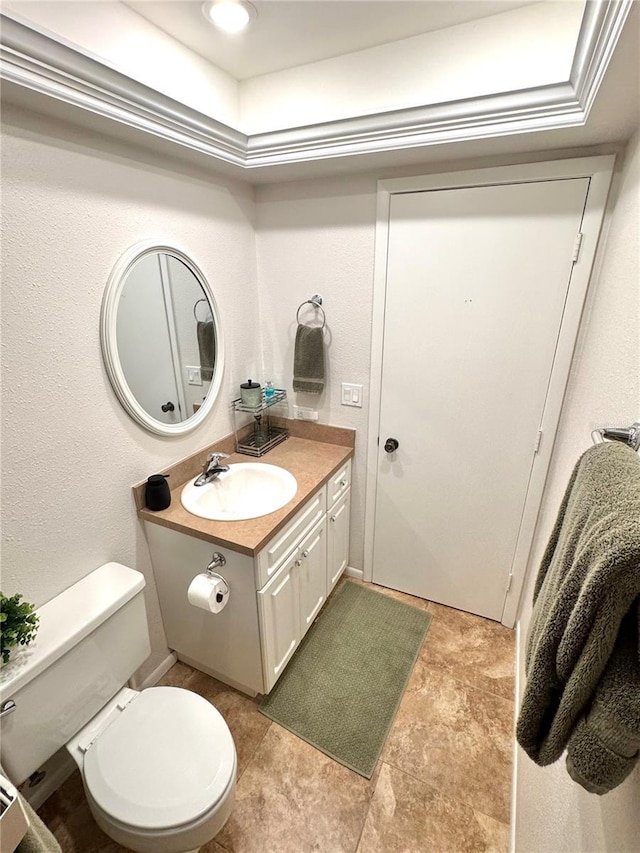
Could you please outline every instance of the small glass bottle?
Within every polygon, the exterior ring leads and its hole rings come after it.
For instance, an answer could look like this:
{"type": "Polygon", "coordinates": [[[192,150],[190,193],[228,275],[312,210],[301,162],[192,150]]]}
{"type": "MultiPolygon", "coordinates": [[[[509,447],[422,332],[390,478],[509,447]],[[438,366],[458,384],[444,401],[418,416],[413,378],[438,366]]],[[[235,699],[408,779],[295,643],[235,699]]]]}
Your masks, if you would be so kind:
{"type": "Polygon", "coordinates": [[[274,397],[276,392],[272,382],[270,380],[266,382],[264,392],[265,399],[268,401],[274,397]]]}

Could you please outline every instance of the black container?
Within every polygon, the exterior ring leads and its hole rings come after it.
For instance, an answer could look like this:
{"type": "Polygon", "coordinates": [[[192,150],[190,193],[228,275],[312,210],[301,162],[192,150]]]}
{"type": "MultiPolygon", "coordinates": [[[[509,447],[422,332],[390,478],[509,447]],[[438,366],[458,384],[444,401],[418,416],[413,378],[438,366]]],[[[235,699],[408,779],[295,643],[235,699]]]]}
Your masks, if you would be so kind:
{"type": "Polygon", "coordinates": [[[166,478],[170,475],[156,474],[150,476],[147,481],[145,495],[147,508],[154,511],[158,511],[168,508],[171,503],[171,497],[169,485],[166,478]]]}

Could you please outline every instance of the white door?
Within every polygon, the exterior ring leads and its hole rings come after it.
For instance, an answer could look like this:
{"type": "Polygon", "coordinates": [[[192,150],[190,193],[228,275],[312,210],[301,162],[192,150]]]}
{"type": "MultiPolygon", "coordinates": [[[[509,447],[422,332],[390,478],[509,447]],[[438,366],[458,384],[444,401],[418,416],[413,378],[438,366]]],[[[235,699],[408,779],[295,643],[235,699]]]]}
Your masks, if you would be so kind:
{"type": "Polygon", "coordinates": [[[158,421],[171,424],[182,420],[171,338],[168,311],[160,257],[150,255],[137,262],[129,272],[118,303],[117,320],[117,335],[118,353],[126,380],[134,396],[145,411],[158,421]]]}
{"type": "Polygon", "coordinates": [[[393,194],[390,209],[373,562],[373,581],[497,620],[501,617],[554,357],[589,181],[584,178],[393,194]],[[390,454],[383,449],[388,437],[398,440],[398,449],[390,454]]]}

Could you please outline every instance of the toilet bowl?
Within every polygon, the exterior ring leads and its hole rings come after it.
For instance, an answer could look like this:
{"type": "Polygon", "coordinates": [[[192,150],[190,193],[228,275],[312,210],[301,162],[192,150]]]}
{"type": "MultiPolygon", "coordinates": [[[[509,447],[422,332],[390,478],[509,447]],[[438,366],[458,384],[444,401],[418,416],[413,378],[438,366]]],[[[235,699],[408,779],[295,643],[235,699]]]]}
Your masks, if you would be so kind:
{"type": "Polygon", "coordinates": [[[211,704],[195,693],[174,687],[154,687],[138,692],[125,688],[94,718],[67,743],[67,748],[80,769],[89,805],[96,822],[106,834],[122,845],[140,853],[183,853],[199,848],[215,836],[230,815],[234,800],[236,772],[236,753],[233,739],[223,718],[211,704]]]}
{"type": "Polygon", "coordinates": [[[36,641],[4,666],[0,674],[0,701],[12,700],[13,712],[3,718],[0,760],[13,782],[19,784],[45,763],[57,750],[66,747],[80,769],[90,810],[101,829],[118,843],[138,853],[192,853],[215,837],[229,816],[234,802],[237,760],[233,738],[221,714],[206,699],[190,691],[173,687],[151,687],[139,692],[123,685],[149,656],[150,648],[143,595],[145,580],[139,572],[111,562],[87,575],[37,611],[40,623],[36,641]]]}

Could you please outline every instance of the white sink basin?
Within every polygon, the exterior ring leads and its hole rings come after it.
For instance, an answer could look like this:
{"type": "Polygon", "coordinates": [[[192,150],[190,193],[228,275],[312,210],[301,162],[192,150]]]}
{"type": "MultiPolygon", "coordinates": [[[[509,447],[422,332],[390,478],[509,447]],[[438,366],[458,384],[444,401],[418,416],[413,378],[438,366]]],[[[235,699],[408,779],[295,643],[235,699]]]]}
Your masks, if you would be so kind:
{"type": "Polygon", "coordinates": [[[280,509],[294,497],[297,491],[297,481],[291,473],[278,466],[258,462],[232,464],[229,471],[222,473],[214,480],[206,485],[197,487],[192,479],[183,489],[181,495],[181,503],[185,509],[195,515],[206,519],[223,521],[244,520],[260,517],[280,509]]]}

